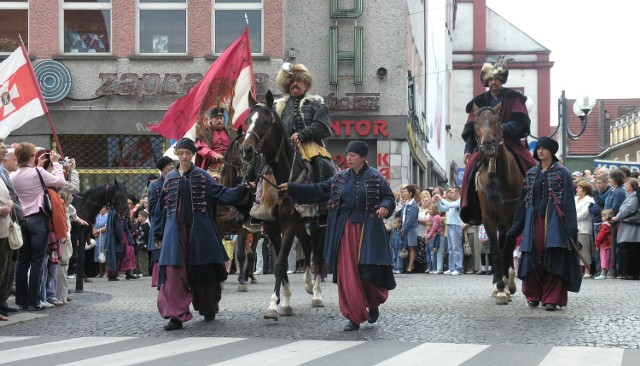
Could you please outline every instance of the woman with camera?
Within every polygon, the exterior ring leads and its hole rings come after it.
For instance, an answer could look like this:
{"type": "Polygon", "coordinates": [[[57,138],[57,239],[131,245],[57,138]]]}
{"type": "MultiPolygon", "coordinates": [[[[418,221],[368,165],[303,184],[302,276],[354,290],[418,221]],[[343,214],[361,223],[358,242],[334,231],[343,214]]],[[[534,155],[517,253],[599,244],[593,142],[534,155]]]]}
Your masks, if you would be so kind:
{"type": "Polygon", "coordinates": [[[24,142],[15,147],[15,153],[19,167],[17,171],[13,173],[11,180],[15,190],[22,204],[24,216],[21,226],[23,237],[23,245],[19,252],[16,270],[16,304],[23,309],[33,311],[42,309],[38,302],[39,292],[44,261],[47,250],[49,234],[49,218],[44,205],[44,191],[40,179],[44,182],[45,187],[63,187],[67,183],[63,175],[62,167],[59,163],[59,156],[54,153],[50,155],[42,153],[36,165],[36,153],[35,146],[30,143],[24,142]],[[53,168],[53,174],[42,167],[48,162],[53,168]]]}

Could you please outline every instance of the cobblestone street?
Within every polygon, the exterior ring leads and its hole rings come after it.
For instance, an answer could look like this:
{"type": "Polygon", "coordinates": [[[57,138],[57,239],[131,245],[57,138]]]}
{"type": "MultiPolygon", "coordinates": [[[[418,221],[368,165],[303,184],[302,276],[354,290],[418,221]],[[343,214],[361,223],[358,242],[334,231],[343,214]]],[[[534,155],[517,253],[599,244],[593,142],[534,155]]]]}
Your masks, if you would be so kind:
{"type": "Polygon", "coordinates": [[[294,313],[293,317],[280,317],[280,321],[264,320],[262,314],[267,307],[274,283],[273,275],[256,276],[261,283],[250,285],[248,294],[236,292],[235,275],[227,280],[220,305],[221,309],[214,322],[206,323],[195,312],[194,319],[186,323],[183,331],[165,332],[162,328],[166,321],[160,318],[156,309],[156,290],[150,287],[150,277],[130,281],[108,282],[104,279],[96,279],[85,285],[85,293],[74,294],[72,303],[63,307],[31,313],[19,313],[14,319],[29,320],[0,327],[0,336],[32,336],[36,335],[81,336],[189,337],[230,337],[326,340],[387,340],[411,342],[470,343],[495,345],[506,344],[640,348],[640,282],[615,280],[598,281],[584,280],[580,294],[569,293],[569,307],[556,312],[527,308],[523,294],[518,291],[509,305],[496,306],[490,296],[490,277],[473,275],[456,276],[413,274],[396,275],[398,287],[390,293],[389,301],[382,306],[380,320],[376,325],[365,324],[357,332],[343,332],[346,321],[339,312],[336,286],[329,282],[323,284],[325,308],[310,308],[310,297],[304,290],[301,274],[291,274],[294,313]]]}

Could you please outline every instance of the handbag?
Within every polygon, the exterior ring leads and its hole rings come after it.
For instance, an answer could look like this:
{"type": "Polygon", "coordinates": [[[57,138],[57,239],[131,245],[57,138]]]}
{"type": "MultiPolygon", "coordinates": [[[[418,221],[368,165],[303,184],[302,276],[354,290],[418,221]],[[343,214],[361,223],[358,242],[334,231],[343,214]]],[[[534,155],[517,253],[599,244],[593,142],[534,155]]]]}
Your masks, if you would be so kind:
{"type": "Polygon", "coordinates": [[[10,215],[11,220],[10,222],[8,236],[9,245],[12,250],[16,250],[20,249],[23,245],[23,238],[20,224],[16,221],[15,208],[12,208],[10,215]]]}
{"type": "Polygon", "coordinates": [[[470,241],[468,241],[464,243],[464,255],[467,256],[471,256],[473,254],[471,246],[469,242],[470,241]]]}
{"type": "Polygon", "coordinates": [[[52,206],[51,199],[40,172],[39,171],[37,167],[35,168],[40,180],[44,195],[43,196],[43,208],[44,212],[47,216],[51,216],[52,210],[52,206]]]}
{"type": "Polygon", "coordinates": [[[625,217],[621,220],[622,223],[636,225],[640,225],[640,206],[639,208],[629,215],[625,217]]]}
{"type": "Polygon", "coordinates": [[[99,247],[100,252],[98,258],[98,262],[102,264],[104,264],[106,261],[106,257],[104,253],[104,243],[101,239],[102,233],[100,233],[99,236],[98,242],[100,242],[100,249],[99,247]]]}

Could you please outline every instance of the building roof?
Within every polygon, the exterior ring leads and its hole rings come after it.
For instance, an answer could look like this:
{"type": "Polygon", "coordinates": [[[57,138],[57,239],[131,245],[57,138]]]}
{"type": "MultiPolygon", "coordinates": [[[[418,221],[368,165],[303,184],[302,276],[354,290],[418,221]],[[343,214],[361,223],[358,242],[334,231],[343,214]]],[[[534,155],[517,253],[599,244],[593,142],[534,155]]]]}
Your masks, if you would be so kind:
{"type": "MultiPolygon", "coordinates": [[[[589,115],[587,121],[587,126],[583,135],[577,140],[568,139],[567,152],[567,156],[586,155],[597,156],[609,147],[609,134],[610,122],[640,107],[640,98],[635,98],[631,99],[598,99],[594,108],[589,115]],[[601,102],[604,102],[604,111],[600,111],[601,102]],[[608,114],[608,118],[605,117],[606,111],[608,114]]],[[[574,99],[567,99],[568,118],[569,130],[574,134],[579,133],[581,125],[580,120],[573,112],[574,99]]]]}

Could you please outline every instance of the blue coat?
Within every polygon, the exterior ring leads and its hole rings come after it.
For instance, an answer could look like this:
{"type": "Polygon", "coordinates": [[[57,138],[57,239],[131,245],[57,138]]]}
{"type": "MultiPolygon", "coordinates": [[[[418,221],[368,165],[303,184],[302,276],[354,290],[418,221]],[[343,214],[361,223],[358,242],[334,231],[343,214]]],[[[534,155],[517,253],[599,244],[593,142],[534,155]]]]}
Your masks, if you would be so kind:
{"type": "Polygon", "coordinates": [[[148,222],[150,227],[149,232],[148,250],[152,253],[153,262],[158,262],[160,250],[155,248],[154,231],[156,227],[163,225],[164,218],[165,216],[163,211],[158,210],[158,202],[165,179],[161,174],[160,177],[149,184],[148,191],[148,200],[149,218],[148,222]]]}
{"type": "Polygon", "coordinates": [[[620,208],[623,202],[627,196],[624,186],[619,186],[612,189],[609,194],[605,201],[604,209],[612,209],[614,215],[617,215],[620,208]]]}
{"type": "Polygon", "coordinates": [[[182,259],[180,253],[180,224],[185,223],[188,230],[187,236],[189,240],[186,260],[188,265],[200,265],[217,263],[222,264],[229,259],[223,246],[220,235],[215,224],[216,210],[216,204],[231,205],[239,203],[247,192],[246,186],[241,184],[233,188],[227,188],[217,183],[206,171],[193,165],[180,177],[179,165],[167,175],[156,208],[156,212],[164,212],[164,222],[159,222],[154,231],[155,240],[162,240],[159,265],[164,266],[171,265],[180,267],[182,259]]]}
{"type": "Polygon", "coordinates": [[[392,266],[392,254],[389,246],[388,237],[383,220],[378,218],[376,212],[381,207],[387,208],[389,217],[393,212],[395,205],[395,198],[386,180],[378,170],[365,165],[357,176],[352,169],[343,170],[324,182],[314,184],[288,183],[288,194],[299,203],[312,203],[327,202],[329,210],[327,221],[327,229],[324,250],[324,258],[330,267],[336,268],[339,245],[348,217],[353,222],[363,222],[363,230],[359,255],[359,265],[371,265],[392,266]]]}
{"type": "Polygon", "coordinates": [[[117,264],[124,252],[124,238],[127,238],[128,245],[132,245],[134,243],[130,228],[130,221],[127,215],[123,216],[115,212],[112,208],[108,213],[107,230],[105,233],[105,248],[106,264],[108,268],[113,269],[117,268],[117,264]]]}
{"type": "Polygon", "coordinates": [[[400,214],[404,213],[403,220],[403,224],[400,230],[403,237],[407,238],[407,246],[417,246],[417,231],[419,208],[417,204],[414,199],[411,204],[405,204],[400,214]]]}
{"type": "Polygon", "coordinates": [[[403,237],[400,231],[396,229],[393,229],[391,234],[390,243],[391,248],[395,250],[401,250],[407,246],[407,241],[406,237],[403,237]]]}
{"type": "Polygon", "coordinates": [[[577,242],[578,229],[573,183],[570,174],[566,168],[558,163],[554,163],[545,176],[539,166],[530,169],[526,174],[513,224],[506,235],[516,237],[522,233],[522,238],[520,249],[522,255],[520,260],[518,277],[524,279],[529,271],[533,270],[542,265],[549,272],[562,278],[567,282],[569,291],[575,292],[579,291],[582,278],[579,267],[579,260],[569,240],[570,236],[577,242]],[[536,239],[536,220],[540,212],[544,212],[546,224],[544,258],[538,258],[535,245],[536,239]],[[564,249],[562,251],[548,249],[564,249]]]}
{"type": "MultiPolygon", "coordinates": [[[[95,237],[96,243],[94,254],[94,262],[98,262],[100,252],[105,250],[106,233],[102,233],[95,237]]],[[[108,214],[103,216],[99,214],[96,217],[94,227],[97,230],[107,225],[108,218],[108,214]]]]}

